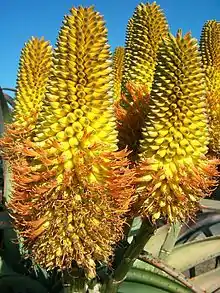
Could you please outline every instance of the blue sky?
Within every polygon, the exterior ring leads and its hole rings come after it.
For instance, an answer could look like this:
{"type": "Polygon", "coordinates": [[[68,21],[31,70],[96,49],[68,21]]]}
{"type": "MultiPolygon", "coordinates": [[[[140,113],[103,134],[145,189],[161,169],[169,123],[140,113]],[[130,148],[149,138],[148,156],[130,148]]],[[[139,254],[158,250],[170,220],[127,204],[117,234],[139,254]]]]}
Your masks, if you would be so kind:
{"type": "MultiPolygon", "coordinates": [[[[32,36],[40,37],[43,36],[50,41],[52,45],[55,45],[56,39],[64,14],[68,14],[69,9],[73,6],[77,6],[81,5],[86,6],[95,5],[96,9],[103,15],[106,21],[109,34],[109,40],[112,50],[117,46],[122,46],[124,43],[126,25],[135,8],[141,1],[137,0],[44,0],[0,0],[0,9],[1,11],[0,24],[1,47],[0,52],[0,87],[14,87],[16,82],[16,77],[20,52],[25,42],[32,36]]],[[[220,0],[158,0],[157,2],[164,11],[168,20],[171,30],[171,32],[175,34],[178,28],[182,28],[184,33],[190,30],[195,38],[199,38],[202,26],[206,20],[215,19],[220,21],[220,0]]]]}

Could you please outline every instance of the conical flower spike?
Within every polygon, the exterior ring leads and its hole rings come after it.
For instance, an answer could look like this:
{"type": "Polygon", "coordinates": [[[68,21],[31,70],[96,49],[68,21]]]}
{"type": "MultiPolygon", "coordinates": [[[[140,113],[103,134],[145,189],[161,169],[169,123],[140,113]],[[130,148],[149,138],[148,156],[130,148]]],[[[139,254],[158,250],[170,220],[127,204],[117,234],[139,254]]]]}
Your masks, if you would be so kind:
{"type": "Polygon", "coordinates": [[[202,59],[203,63],[206,68],[212,66],[216,68],[220,69],[220,57],[219,59],[220,51],[220,47],[219,43],[220,35],[220,22],[218,22],[214,20],[210,20],[205,23],[203,27],[200,42],[200,50],[202,55],[202,59]]]}
{"type": "Polygon", "coordinates": [[[210,150],[220,156],[220,23],[214,20],[205,23],[202,31],[200,43],[200,49],[205,70],[206,75],[207,91],[208,114],[209,118],[210,134],[210,150]]]}
{"type": "Polygon", "coordinates": [[[42,38],[40,39],[32,37],[32,39],[28,41],[22,51],[20,60],[20,64],[17,81],[17,90],[15,98],[14,120],[17,124],[21,124],[22,126],[26,126],[31,124],[35,124],[36,116],[40,109],[45,92],[46,86],[48,79],[52,62],[52,48],[49,43],[42,38]]]}
{"type": "Polygon", "coordinates": [[[117,47],[115,50],[113,57],[113,64],[114,82],[114,97],[116,100],[120,99],[121,93],[121,84],[123,67],[124,55],[124,48],[122,47],[117,47]]]}
{"type": "Polygon", "coordinates": [[[208,130],[205,97],[205,76],[201,64],[201,59],[199,55],[197,41],[193,39],[189,33],[183,36],[180,30],[176,38],[171,35],[164,39],[163,44],[159,51],[158,60],[149,105],[149,110],[143,132],[144,139],[141,141],[139,173],[139,188],[138,193],[139,197],[136,203],[136,212],[144,216],[148,216],[155,220],[161,216],[165,217],[171,222],[178,220],[184,220],[193,215],[199,204],[199,200],[211,192],[210,188],[216,183],[212,176],[216,176],[217,172],[215,166],[218,163],[214,160],[209,160],[204,156],[207,152],[208,138],[208,130]]]}
{"type": "Polygon", "coordinates": [[[60,143],[60,148],[56,151],[65,158],[65,169],[72,170],[74,163],[72,157],[77,150],[86,148],[91,146],[95,143],[105,144],[105,151],[112,151],[117,149],[117,132],[115,129],[116,125],[111,97],[112,93],[112,72],[109,47],[106,36],[107,32],[102,17],[91,9],[85,10],[81,8],[78,10],[71,10],[72,15],[66,17],[58,39],[58,45],[54,55],[54,64],[44,104],[37,123],[34,140],[39,146],[43,145],[53,137],[60,143]],[[80,22],[84,23],[83,28],[80,22]],[[86,139],[82,139],[86,135],[86,139]]]}
{"type": "Polygon", "coordinates": [[[124,70],[123,74],[122,83],[123,91],[127,92],[126,91],[126,84],[131,81],[138,85],[146,85],[149,93],[152,86],[153,79],[157,56],[157,52],[161,41],[161,37],[166,35],[168,32],[168,27],[165,16],[158,5],[154,2],[155,3],[139,4],[137,7],[132,18],[131,19],[128,24],[126,36],[125,54],[124,61],[124,70]]]}
{"type": "Polygon", "coordinates": [[[130,170],[126,151],[117,152],[117,133],[113,109],[111,56],[107,42],[107,33],[102,16],[91,8],[84,8],[80,7],[71,9],[71,14],[65,17],[64,23],[60,31],[56,49],[54,53],[52,73],[47,87],[47,91],[35,129],[35,133],[31,139],[23,142],[22,153],[18,160],[14,160],[12,166],[14,177],[14,188],[13,197],[9,205],[15,220],[15,226],[25,240],[25,246],[31,250],[34,260],[46,268],[51,269],[58,267],[62,270],[66,268],[71,268],[73,264],[84,269],[89,278],[93,278],[96,273],[96,261],[108,262],[112,251],[112,246],[121,238],[124,221],[123,216],[128,209],[133,191],[134,171],[130,170]]]}
{"type": "Polygon", "coordinates": [[[168,26],[164,15],[159,6],[155,3],[150,4],[148,3],[138,5],[134,13],[133,17],[129,20],[127,28],[124,63],[124,68],[122,80],[122,97],[115,105],[118,124],[119,138],[119,147],[123,148],[128,145],[128,149],[133,151],[132,159],[135,160],[141,135],[141,131],[146,114],[149,95],[152,85],[157,57],[157,52],[163,36],[165,36],[168,32],[168,26]]]}
{"type": "Polygon", "coordinates": [[[42,102],[45,95],[46,87],[50,72],[52,63],[52,48],[47,40],[46,42],[43,38],[40,39],[32,37],[25,45],[22,51],[20,59],[20,63],[17,80],[15,100],[15,106],[13,114],[13,123],[7,125],[5,135],[0,141],[0,146],[4,148],[5,159],[12,160],[14,156],[16,159],[20,151],[19,152],[18,142],[30,136],[35,125],[42,102]]]}

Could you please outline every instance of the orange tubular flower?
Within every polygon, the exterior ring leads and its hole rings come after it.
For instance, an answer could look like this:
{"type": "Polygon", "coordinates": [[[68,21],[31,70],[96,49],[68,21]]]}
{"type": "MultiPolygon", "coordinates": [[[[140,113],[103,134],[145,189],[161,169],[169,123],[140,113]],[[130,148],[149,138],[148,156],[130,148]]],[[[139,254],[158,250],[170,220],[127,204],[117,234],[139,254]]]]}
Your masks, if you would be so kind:
{"type": "Polygon", "coordinates": [[[137,160],[138,156],[137,152],[139,145],[139,140],[141,136],[142,127],[144,126],[144,122],[146,117],[146,113],[145,110],[149,102],[150,94],[146,94],[147,92],[147,87],[143,86],[138,86],[130,81],[127,85],[127,91],[132,99],[134,101],[127,107],[120,106],[129,102],[125,94],[121,94],[121,99],[115,102],[115,111],[117,119],[118,124],[119,140],[118,145],[120,149],[123,149],[126,145],[130,151],[131,149],[130,158],[133,162],[137,160]]]}

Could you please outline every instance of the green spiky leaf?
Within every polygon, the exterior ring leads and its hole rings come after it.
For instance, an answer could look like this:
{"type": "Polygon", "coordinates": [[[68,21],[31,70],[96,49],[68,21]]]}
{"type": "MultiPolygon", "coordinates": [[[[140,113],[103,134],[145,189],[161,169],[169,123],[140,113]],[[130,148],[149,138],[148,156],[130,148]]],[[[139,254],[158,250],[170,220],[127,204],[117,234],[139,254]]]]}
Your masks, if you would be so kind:
{"type": "Polygon", "coordinates": [[[164,225],[156,230],[155,235],[152,237],[150,239],[145,246],[144,250],[150,253],[155,257],[163,258],[164,256],[164,252],[166,252],[165,254],[169,254],[173,247],[177,239],[179,232],[181,226],[177,223],[177,224],[168,225],[164,225]]]}
{"type": "Polygon", "coordinates": [[[211,210],[219,210],[220,212],[220,201],[216,200],[208,199],[201,199],[200,202],[201,206],[202,204],[202,208],[204,211],[211,210]]]}
{"type": "MultiPolygon", "coordinates": [[[[191,289],[187,288],[180,284],[164,276],[148,271],[141,270],[137,269],[131,269],[128,273],[126,278],[126,282],[133,282],[146,285],[155,288],[155,287],[160,289],[165,290],[161,292],[186,293],[193,292],[191,289]]],[[[154,292],[152,291],[147,291],[147,287],[144,291],[141,292],[154,292]]],[[[129,292],[127,291],[118,291],[121,292],[129,292]]],[[[122,289],[123,287],[123,283],[121,287],[122,289]]]]}
{"type": "Polygon", "coordinates": [[[144,293],[148,292],[155,293],[167,293],[167,291],[159,288],[153,287],[155,286],[146,285],[140,283],[130,282],[124,281],[126,282],[123,282],[118,291],[118,293],[144,293]]]}
{"type": "Polygon", "coordinates": [[[150,253],[154,256],[157,257],[159,254],[161,247],[165,240],[167,236],[167,234],[169,230],[169,225],[163,225],[162,227],[158,228],[155,232],[154,236],[151,237],[145,246],[144,250],[149,252],[150,253]]]}
{"type": "Polygon", "coordinates": [[[220,236],[214,236],[202,240],[198,240],[183,244],[176,247],[174,249],[171,254],[167,257],[166,263],[172,267],[174,267],[178,270],[182,272],[203,262],[213,258],[219,255],[220,255],[220,236]]]}
{"type": "Polygon", "coordinates": [[[196,238],[199,234],[203,233],[207,236],[212,236],[211,230],[207,230],[212,226],[220,223],[220,212],[205,212],[207,213],[202,213],[197,215],[197,218],[190,221],[186,224],[176,244],[180,244],[196,238]]]}
{"type": "Polygon", "coordinates": [[[162,244],[161,249],[160,249],[158,257],[162,260],[165,261],[169,255],[172,251],[178,238],[180,231],[182,226],[180,222],[176,222],[176,223],[171,224],[168,231],[165,239],[163,243],[162,244]]]}
{"type": "Polygon", "coordinates": [[[213,292],[219,288],[220,288],[220,277],[219,279],[220,273],[220,268],[217,268],[203,274],[201,274],[198,276],[192,279],[192,282],[193,284],[198,286],[205,290],[205,292],[213,292]]]}
{"type": "Polygon", "coordinates": [[[160,270],[156,268],[152,265],[137,259],[137,261],[136,259],[133,265],[133,268],[137,269],[144,270],[157,273],[159,274],[163,274],[161,275],[165,274],[160,270]]]}

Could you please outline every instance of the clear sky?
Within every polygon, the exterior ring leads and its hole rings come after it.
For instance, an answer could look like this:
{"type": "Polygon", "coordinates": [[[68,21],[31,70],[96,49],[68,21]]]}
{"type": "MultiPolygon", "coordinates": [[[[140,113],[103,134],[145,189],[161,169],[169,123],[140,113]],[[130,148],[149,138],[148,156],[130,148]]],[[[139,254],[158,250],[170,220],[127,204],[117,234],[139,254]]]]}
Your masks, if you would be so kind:
{"type": "MultiPolygon", "coordinates": [[[[16,77],[20,52],[25,42],[32,36],[40,37],[43,36],[50,41],[52,45],[55,45],[56,39],[64,14],[68,14],[69,10],[72,6],[76,7],[80,5],[86,6],[95,5],[96,10],[100,12],[104,17],[107,24],[109,41],[113,51],[116,46],[123,46],[127,21],[132,15],[135,8],[141,1],[137,0],[0,0],[0,9],[1,13],[0,20],[0,87],[14,87],[16,82],[16,77]]],[[[215,19],[220,21],[220,0],[158,0],[157,2],[164,11],[170,26],[171,32],[175,34],[178,28],[182,28],[184,33],[190,30],[195,38],[199,38],[202,26],[206,20],[215,19]]]]}

